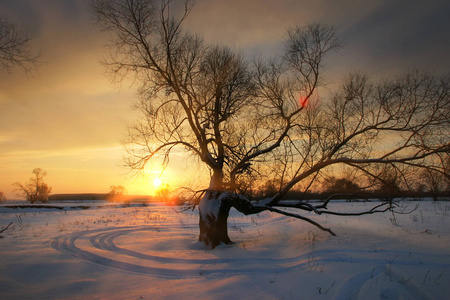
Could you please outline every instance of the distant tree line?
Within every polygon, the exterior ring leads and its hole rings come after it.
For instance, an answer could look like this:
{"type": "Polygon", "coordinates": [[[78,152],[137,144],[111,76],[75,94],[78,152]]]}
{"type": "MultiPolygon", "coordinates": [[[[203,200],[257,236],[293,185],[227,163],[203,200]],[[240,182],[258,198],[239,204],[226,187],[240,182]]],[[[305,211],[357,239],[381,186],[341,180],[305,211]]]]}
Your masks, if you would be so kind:
{"type": "MultiPolygon", "coordinates": [[[[448,174],[450,158],[446,163],[447,170],[444,174],[427,169],[399,173],[396,169],[385,169],[383,181],[369,182],[351,174],[340,176],[331,175],[322,179],[320,185],[313,190],[303,189],[293,189],[286,194],[284,199],[306,200],[341,199],[351,200],[356,199],[380,199],[388,201],[397,198],[431,198],[435,200],[450,200],[450,180],[448,174]],[[412,176],[411,174],[417,177],[413,185],[407,185],[402,181],[403,176],[412,176]]],[[[93,193],[59,194],[50,195],[52,188],[44,182],[44,177],[48,174],[42,168],[36,168],[32,171],[33,175],[26,184],[15,183],[16,189],[30,203],[53,201],[85,201],[89,200],[100,201],[120,202],[136,200],[149,201],[158,200],[177,205],[183,203],[183,196],[170,197],[168,188],[161,189],[156,196],[128,196],[124,186],[111,185],[109,193],[93,193]]],[[[255,199],[262,199],[278,191],[279,184],[275,178],[267,180],[263,186],[246,189],[247,197],[255,199]]],[[[6,200],[4,193],[0,191],[0,203],[6,200]]]]}
{"type": "Polygon", "coordinates": [[[98,201],[102,201],[106,200],[106,198],[107,194],[103,193],[76,193],[72,194],[54,194],[49,196],[49,201],[74,201],[78,200],[83,201],[91,200],[98,201]]]}
{"type": "MultiPolygon", "coordinates": [[[[291,190],[286,194],[285,199],[300,199],[304,200],[319,199],[321,200],[330,198],[335,199],[374,199],[391,200],[395,198],[431,198],[436,201],[439,200],[450,200],[450,181],[447,168],[447,172],[443,174],[426,169],[414,172],[410,171],[409,173],[417,177],[413,184],[407,185],[403,183],[402,176],[408,176],[404,174],[398,174],[396,170],[385,171],[384,180],[379,182],[366,182],[362,179],[355,176],[348,175],[342,177],[330,176],[325,178],[321,181],[320,186],[315,188],[314,191],[296,190],[291,190]]],[[[262,199],[277,191],[277,183],[273,179],[267,181],[261,189],[250,195],[257,199],[262,199]]]]}

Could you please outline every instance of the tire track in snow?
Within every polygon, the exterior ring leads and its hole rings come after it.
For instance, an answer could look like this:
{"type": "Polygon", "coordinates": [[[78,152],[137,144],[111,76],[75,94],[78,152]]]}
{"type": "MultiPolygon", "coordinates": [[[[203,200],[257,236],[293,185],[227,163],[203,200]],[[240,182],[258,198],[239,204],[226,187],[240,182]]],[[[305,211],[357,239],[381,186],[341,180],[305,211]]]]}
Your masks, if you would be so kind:
{"type": "MultiPolygon", "coordinates": [[[[253,257],[211,258],[205,255],[205,250],[193,249],[193,258],[183,258],[163,251],[153,250],[148,254],[117,245],[116,239],[131,234],[139,233],[143,234],[160,233],[161,226],[147,226],[105,228],[72,233],[54,237],[50,244],[52,248],[69,254],[77,258],[94,264],[119,270],[148,275],[166,277],[198,277],[207,275],[212,276],[225,276],[231,274],[247,274],[251,273],[270,274],[295,270],[298,271],[307,269],[312,259],[317,263],[369,263],[383,269],[386,265],[429,266],[436,266],[446,268],[450,267],[449,263],[436,263],[447,256],[423,253],[388,250],[378,251],[370,250],[344,249],[322,250],[305,253],[294,257],[280,258],[266,257],[255,252],[253,257]],[[401,259],[392,259],[392,255],[406,257],[401,259]]],[[[368,274],[357,274],[342,288],[342,293],[348,293],[351,288],[362,285],[366,280],[368,274]]],[[[196,225],[169,225],[163,227],[167,234],[172,234],[171,230],[176,231],[175,238],[179,237],[179,232],[188,231],[194,229],[196,225]]],[[[212,253],[219,254],[221,250],[217,249],[212,253]]]]}
{"type": "MultiPolygon", "coordinates": [[[[77,232],[56,237],[50,243],[51,247],[55,249],[69,254],[75,257],[91,263],[120,270],[149,275],[154,275],[166,277],[195,277],[207,275],[214,275],[221,276],[229,274],[242,273],[269,273],[286,271],[298,267],[297,261],[302,257],[287,258],[285,259],[261,258],[238,258],[234,259],[222,258],[204,258],[204,259],[168,257],[143,253],[117,246],[114,241],[117,237],[125,235],[129,233],[135,233],[145,231],[155,231],[155,227],[151,226],[141,226],[139,227],[126,227],[99,229],[95,230],[77,232]],[[146,266],[135,263],[126,262],[126,257],[142,260],[143,264],[154,263],[169,265],[167,267],[158,267],[146,266]],[[239,263],[240,268],[226,267],[214,267],[220,264],[227,264],[230,262],[239,263]],[[91,248],[83,249],[76,245],[77,241],[88,241],[91,248]],[[101,255],[94,253],[95,249],[106,251],[115,256],[114,259],[109,258],[110,255],[101,255]],[[285,264],[285,266],[266,267],[268,262],[272,264],[285,264]],[[171,268],[172,264],[183,264],[185,268],[171,268]],[[260,264],[260,267],[251,266],[249,265],[260,264]]],[[[204,254],[204,250],[199,252],[204,254]]]]}

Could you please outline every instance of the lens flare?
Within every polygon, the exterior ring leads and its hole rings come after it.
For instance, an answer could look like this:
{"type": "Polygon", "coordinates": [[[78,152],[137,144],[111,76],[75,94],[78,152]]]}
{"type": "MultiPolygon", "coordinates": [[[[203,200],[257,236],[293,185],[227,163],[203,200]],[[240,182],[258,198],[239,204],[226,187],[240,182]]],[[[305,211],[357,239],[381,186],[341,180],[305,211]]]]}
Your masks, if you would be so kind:
{"type": "Polygon", "coordinates": [[[304,107],[308,106],[309,102],[309,98],[304,96],[300,96],[299,99],[299,103],[302,108],[306,108],[304,107]]]}

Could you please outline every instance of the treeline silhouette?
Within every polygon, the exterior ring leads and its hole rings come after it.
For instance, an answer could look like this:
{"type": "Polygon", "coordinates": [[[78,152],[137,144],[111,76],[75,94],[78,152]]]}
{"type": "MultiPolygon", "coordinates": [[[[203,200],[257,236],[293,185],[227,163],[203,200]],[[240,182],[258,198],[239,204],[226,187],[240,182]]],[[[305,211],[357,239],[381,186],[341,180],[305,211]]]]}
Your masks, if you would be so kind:
{"type": "MultiPolygon", "coordinates": [[[[450,192],[446,191],[437,192],[421,191],[399,191],[391,192],[388,194],[378,191],[371,191],[351,193],[347,193],[343,192],[339,193],[327,192],[311,192],[293,191],[289,191],[283,199],[290,200],[323,200],[331,198],[337,200],[374,200],[381,199],[383,200],[399,198],[408,198],[415,200],[432,199],[436,201],[450,201],[450,192]]],[[[266,196],[260,194],[255,196],[255,199],[262,199],[266,196]]]]}
{"type": "MultiPolygon", "coordinates": [[[[54,194],[49,196],[49,201],[57,202],[60,201],[109,201],[110,193],[76,193],[72,194],[54,194]]],[[[155,197],[148,195],[124,195],[122,200],[126,202],[129,201],[138,201],[147,202],[154,201],[155,197]]]]}
{"type": "MultiPolygon", "coordinates": [[[[450,201],[450,192],[445,191],[434,193],[430,192],[410,191],[398,191],[387,194],[374,191],[366,192],[349,193],[317,192],[303,192],[294,190],[287,193],[284,199],[289,200],[324,200],[330,198],[334,200],[361,200],[359,201],[382,199],[382,200],[398,198],[407,198],[420,200],[427,199],[446,201],[450,201]]],[[[75,193],[73,194],[54,194],[49,196],[49,202],[80,201],[109,201],[109,193],[75,193]]],[[[147,195],[126,195],[123,199],[124,202],[128,202],[132,201],[136,202],[146,202],[159,201],[158,197],[147,195]]],[[[253,195],[252,199],[262,199],[266,197],[262,192],[256,195],[253,195]]],[[[181,199],[180,203],[185,202],[181,199]]]]}

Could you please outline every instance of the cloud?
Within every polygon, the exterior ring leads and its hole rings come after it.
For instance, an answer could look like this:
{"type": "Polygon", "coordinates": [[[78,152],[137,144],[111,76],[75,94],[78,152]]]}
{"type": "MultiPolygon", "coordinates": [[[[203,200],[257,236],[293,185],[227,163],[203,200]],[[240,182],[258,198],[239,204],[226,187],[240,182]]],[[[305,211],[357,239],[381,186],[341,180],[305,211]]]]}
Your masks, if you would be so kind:
{"type": "Polygon", "coordinates": [[[449,62],[450,42],[447,37],[450,29],[450,4],[444,0],[418,1],[360,1],[356,0],[338,1],[260,1],[254,0],[238,1],[234,0],[230,1],[211,0],[209,1],[198,1],[187,24],[192,32],[199,33],[208,41],[228,44],[252,54],[259,53],[269,56],[275,55],[280,51],[286,30],[291,26],[319,22],[337,26],[340,34],[344,41],[344,46],[339,55],[332,56],[329,65],[344,72],[362,70],[369,72],[388,74],[402,72],[414,65],[420,68],[430,68],[439,72],[445,71],[447,65],[441,62],[449,62]]]}
{"type": "Polygon", "coordinates": [[[134,117],[130,100],[134,94],[133,90],[125,88],[119,91],[109,83],[99,62],[104,52],[105,36],[92,25],[88,8],[89,1],[46,0],[42,1],[12,1],[0,3],[0,11],[34,34],[33,47],[41,53],[41,64],[37,73],[30,76],[16,69],[12,73],[0,72],[0,181],[0,191],[4,191],[9,197],[14,197],[11,186],[13,182],[26,180],[34,167],[41,167],[48,171],[49,177],[53,182],[54,191],[95,191],[95,186],[101,190],[124,179],[122,175],[126,171],[121,166],[122,150],[120,143],[127,125],[134,117]],[[102,151],[105,147],[110,150],[102,151]]]}
{"type": "Polygon", "coordinates": [[[129,100],[135,92],[125,89],[120,93],[112,86],[104,75],[104,70],[99,61],[103,54],[104,35],[94,28],[85,16],[88,12],[86,7],[80,7],[77,1],[45,1],[49,6],[36,4],[34,0],[29,4],[34,8],[33,13],[39,21],[39,38],[34,39],[35,45],[41,52],[41,65],[36,76],[30,77],[18,71],[11,74],[0,72],[0,125],[2,138],[0,144],[3,152],[12,151],[16,148],[28,150],[39,150],[66,149],[72,147],[90,147],[107,144],[118,144],[125,129],[133,114],[129,100]],[[73,11],[74,15],[69,14],[73,11]]]}
{"type": "Polygon", "coordinates": [[[392,71],[396,73],[408,70],[412,68],[430,68],[438,72],[444,72],[448,64],[442,64],[442,61],[449,61],[450,43],[447,37],[450,26],[450,21],[448,17],[450,10],[450,5],[444,1],[387,1],[368,14],[346,30],[344,34],[351,57],[356,57],[364,67],[380,73],[388,73],[392,71]]]}
{"type": "Polygon", "coordinates": [[[192,32],[199,33],[209,41],[230,44],[240,48],[249,48],[255,50],[265,51],[264,47],[277,44],[283,41],[286,31],[289,27],[319,22],[346,28],[379,6],[376,0],[366,3],[360,1],[302,1],[294,0],[276,1],[265,0],[229,1],[211,0],[213,1],[198,1],[187,23],[192,32]]]}
{"type": "MultiPolygon", "coordinates": [[[[15,143],[19,147],[42,149],[42,148],[73,147],[79,145],[117,144],[127,124],[134,116],[130,106],[134,91],[127,89],[117,92],[104,75],[104,68],[98,63],[106,51],[103,47],[106,36],[94,27],[89,9],[89,1],[50,0],[38,1],[28,1],[1,3],[0,8],[16,18],[26,17],[28,26],[33,25],[38,36],[33,43],[41,52],[42,65],[36,78],[28,78],[18,71],[13,74],[0,73],[0,124],[3,149],[12,149],[15,143]]],[[[450,46],[447,35],[450,26],[447,18],[450,6],[443,1],[412,2],[408,1],[372,1],[365,3],[356,0],[346,1],[276,1],[263,0],[229,1],[212,0],[198,2],[186,24],[188,29],[205,37],[208,42],[228,44],[249,54],[275,55],[280,51],[286,30],[290,26],[314,22],[322,22],[339,26],[345,45],[340,54],[331,56],[327,62],[332,72],[344,74],[349,71],[361,70],[386,74],[403,70],[413,65],[441,69],[448,65],[450,46]]]]}

